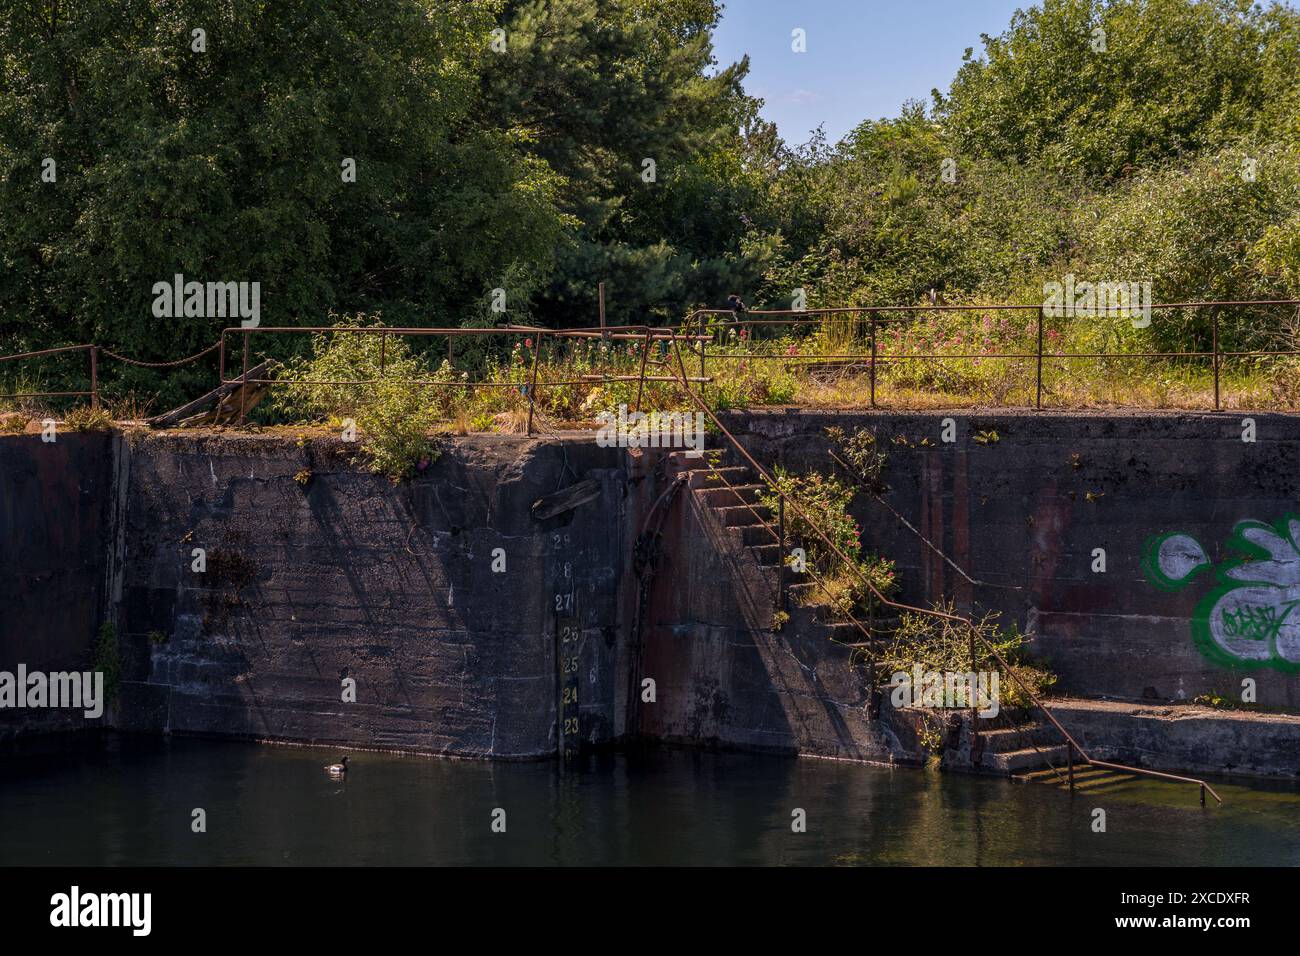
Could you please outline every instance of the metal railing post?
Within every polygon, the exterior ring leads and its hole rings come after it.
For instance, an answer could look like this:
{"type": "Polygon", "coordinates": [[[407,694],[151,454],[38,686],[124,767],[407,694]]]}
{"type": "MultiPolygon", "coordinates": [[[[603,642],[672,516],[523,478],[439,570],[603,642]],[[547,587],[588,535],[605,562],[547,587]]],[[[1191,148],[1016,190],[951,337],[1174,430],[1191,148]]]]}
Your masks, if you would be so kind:
{"type": "Polygon", "coordinates": [[[1072,743],[1067,740],[1067,768],[1069,789],[1073,794],[1075,785],[1074,776],[1074,747],[1072,743]]]}
{"type": "Polygon", "coordinates": [[[598,283],[598,308],[602,342],[608,342],[608,334],[606,326],[605,295],[605,283],[602,281],[598,283]]]}
{"type": "Polygon", "coordinates": [[[528,396],[529,404],[526,435],[531,437],[534,413],[539,361],[542,348],[542,335],[539,331],[535,344],[535,351],[530,383],[528,389],[528,396]]]}
{"type": "Polygon", "coordinates": [[[1041,308],[1038,313],[1037,331],[1036,398],[1036,409],[1042,410],[1042,380],[1044,325],[1041,308]]]}
{"type": "Polygon", "coordinates": [[[871,357],[869,370],[870,378],[870,403],[872,407],[876,407],[876,385],[877,375],[876,371],[877,355],[877,323],[876,314],[873,310],[871,314],[871,357]]]}
{"type": "Polygon", "coordinates": [[[639,375],[637,398],[634,410],[638,412],[641,410],[641,404],[645,381],[645,372],[651,338],[651,329],[647,327],[643,343],[639,375]]]}
{"type": "Polygon", "coordinates": [[[786,537],[785,514],[785,497],[782,492],[778,497],[778,533],[779,549],[778,582],[779,610],[783,612],[787,610],[786,572],[786,537]]]}
{"type": "Polygon", "coordinates": [[[99,409],[98,377],[97,375],[98,355],[98,347],[92,345],[89,350],[90,354],[91,405],[93,409],[99,409]]]}
{"type": "Polygon", "coordinates": [[[245,329],[243,337],[243,365],[242,382],[239,392],[239,413],[238,424],[241,428],[245,424],[247,403],[247,388],[249,369],[250,343],[250,332],[245,329]]]}
{"type": "Polygon", "coordinates": [[[386,347],[387,331],[383,330],[380,335],[381,345],[380,351],[379,374],[381,378],[385,375],[386,354],[386,347]]]}
{"type": "Polygon", "coordinates": [[[1220,410],[1220,358],[1219,335],[1219,311],[1216,307],[1212,312],[1212,333],[1213,367],[1215,411],[1220,410]]]}

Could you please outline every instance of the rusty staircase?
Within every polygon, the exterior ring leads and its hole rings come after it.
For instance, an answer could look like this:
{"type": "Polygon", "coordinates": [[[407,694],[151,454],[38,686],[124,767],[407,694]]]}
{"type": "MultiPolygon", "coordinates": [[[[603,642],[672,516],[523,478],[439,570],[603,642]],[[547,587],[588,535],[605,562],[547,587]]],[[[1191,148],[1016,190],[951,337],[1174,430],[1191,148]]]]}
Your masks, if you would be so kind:
{"type": "MultiPolygon", "coordinates": [[[[1071,792],[1082,789],[1098,792],[1128,783],[1138,775],[1199,786],[1201,804],[1205,805],[1207,792],[1219,803],[1223,801],[1206,781],[1196,778],[1096,760],[1075,741],[1041,700],[1021,684],[1043,720],[999,731],[979,731],[981,752],[975,766],[1028,782],[1044,782],[1063,786],[1071,792]],[[1064,755],[1064,772],[1055,764],[1064,755]],[[1063,743],[1051,743],[1052,734],[1063,743]]],[[[680,373],[676,380],[682,391],[728,441],[727,453],[748,464],[717,466],[705,456],[702,467],[688,470],[688,483],[716,513],[723,526],[740,537],[762,569],[778,574],[779,610],[788,605],[783,563],[784,515],[777,515],[781,530],[773,536],[770,510],[760,503],[759,495],[772,479],[689,384],[679,341],[673,341],[680,373]]],[[[964,623],[1013,679],[1014,673],[992,645],[974,631],[969,619],[932,609],[916,608],[887,599],[859,574],[880,605],[900,612],[907,610],[964,623]]],[[[872,627],[855,620],[846,624],[824,621],[817,622],[832,629],[851,629],[866,640],[842,642],[869,651],[887,629],[880,625],[872,627]]],[[[811,526],[815,535],[847,564],[848,560],[819,526],[809,521],[797,502],[783,495],[777,498],[782,509],[791,508],[811,526]]]]}
{"type": "MultiPolygon", "coordinates": [[[[774,579],[774,591],[784,594],[784,599],[778,599],[778,610],[784,610],[791,615],[791,621],[799,628],[817,627],[830,639],[849,647],[865,647],[866,635],[858,624],[834,619],[829,605],[814,601],[820,585],[788,570],[782,575],[781,532],[773,524],[780,519],[758,499],[766,486],[756,480],[752,469],[745,465],[707,466],[687,470],[688,486],[707,507],[711,508],[719,524],[751,554],[760,570],[774,579]]],[[[873,639],[886,636],[898,622],[898,616],[888,618],[874,617],[865,624],[873,639]]]]}
{"type": "MultiPolygon", "coordinates": [[[[743,465],[709,465],[685,470],[688,488],[707,506],[711,508],[720,525],[737,538],[765,574],[779,574],[781,561],[780,532],[773,526],[778,517],[759,500],[766,486],[755,480],[753,469],[743,465]]],[[[1068,764],[1067,747],[1051,725],[1039,721],[1029,725],[980,732],[982,747],[976,768],[1026,781],[1040,779],[1049,782],[1059,776],[1055,766],[1068,764]]],[[[858,624],[836,619],[831,605],[815,602],[819,586],[814,581],[804,580],[786,585],[787,608],[794,626],[804,629],[815,626],[828,638],[849,646],[861,647],[887,638],[898,624],[899,616],[872,617],[865,626],[872,636],[868,642],[858,624]]]]}

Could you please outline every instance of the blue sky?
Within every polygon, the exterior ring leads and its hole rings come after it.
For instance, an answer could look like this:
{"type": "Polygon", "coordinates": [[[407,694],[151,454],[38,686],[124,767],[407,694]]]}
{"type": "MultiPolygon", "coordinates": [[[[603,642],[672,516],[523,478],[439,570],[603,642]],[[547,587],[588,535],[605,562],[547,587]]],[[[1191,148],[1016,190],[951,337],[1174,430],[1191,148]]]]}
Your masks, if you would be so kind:
{"type": "Polygon", "coordinates": [[[805,141],[810,131],[822,124],[833,143],[863,120],[896,116],[907,98],[929,101],[931,88],[946,90],[961,63],[966,47],[981,51],[980,32],[995,35],[1005,30],[1015,9],[1033,6],[1032,0],[750,0],[728,0],[713,42],[720,65],[730,64],[748,52],[752,67],[745,87],[750,94],[765,99],[764,118],[776,122],[783,138],[792,144],[805,141]],[[798,27],[806,30],[807,52],[798,54],[791,51],[791,31],[798,27]]]}

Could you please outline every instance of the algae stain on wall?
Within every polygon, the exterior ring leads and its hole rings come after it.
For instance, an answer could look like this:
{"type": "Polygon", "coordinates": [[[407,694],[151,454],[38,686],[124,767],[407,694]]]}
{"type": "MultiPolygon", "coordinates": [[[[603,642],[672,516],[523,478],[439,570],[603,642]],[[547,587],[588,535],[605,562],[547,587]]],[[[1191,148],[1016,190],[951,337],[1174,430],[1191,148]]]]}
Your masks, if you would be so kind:
{"type": "Polygon", "coordinates": [[[1225,545],[1232,557],[1214,565],[1203,546],[1192,536],[1182,531],[1151,537],[1143,547],[1142,569],[1149,582],[1165,591],[1181,590],[1204,572],[1212,571],[1215,585],[1197,604],[1192,615],[1192,636],[1200,652],[1211,661],[1225,667],[1255,666],[1291,672],[1300,671],[1300,564],[1300,517],[1290,513],[1272,524],[1254,520],[1239,521],[1225,545]]]}

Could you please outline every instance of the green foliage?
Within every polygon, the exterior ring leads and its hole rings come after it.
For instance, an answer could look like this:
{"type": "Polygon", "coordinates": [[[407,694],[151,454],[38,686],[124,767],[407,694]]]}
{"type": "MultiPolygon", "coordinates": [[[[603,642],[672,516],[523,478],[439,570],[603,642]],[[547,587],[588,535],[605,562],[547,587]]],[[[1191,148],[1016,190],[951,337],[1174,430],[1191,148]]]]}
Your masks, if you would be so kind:
{"type": "MultiPolygon", "coordinates": [[[[363,328],[364,316],[343,317],[332,331],[313,334],[313,355],[309,358],[297,357],[277,369],[278,389],[274,400],[280,411],[296,420],[327,421],[335,425],[352,418],[362,436],[362,449],[370,456],[372,470],[398,481],[436,460],[437,451],[430,433],[442,416],[438,405],[431,401],[431,388],[416,381],[432,377],[424,363],[410,352],[409,340],[400,337],[350,331],[363,328]]],[[[438,390],[444,396],[456,390],[438,390]]]]}
{"type": "Polygon", "coordinates": [[[92,665],[93,670],[103,674],[105,702],[112,701],[116,696],[121,682],[121,662],[116,625],[106,621],[99,628],[92,665]]]}
{"type": "MultiPolygon", "coordinates": [[[[1002,707],[1025,708],[1033,704],[1025,688],[1040,698],[1057,680],[1049,670],[1026,660],[1025,638],[1013,624],[1008,630],[998,626],[998,614],[990,613],[969,623],[917,612],[904,612],[891,640],[885,643],[877,660],[877,677],[883,684],[899,671],[911,674],[917,665],[924,672],[999,672],[999,697],[1002,707]],[[971,628],[977,636],[974,642],[974,660],[971,655],[971,628]],[[1007,662],[1007,669],[999,663],[994,652],[1007,662]]],[[[954,605],[949,602],[934,605],[934,610],[951,615],[955,614],[954,605]]]]}
{"type": "Polygon", "coordinates": [[[111,413],[103,407],[93,407],[89,405],[82,405],[73,409],[64,416],[63,423],[64,427],[77,432],[104,430],[111,428],[113,424],[113,419],[111,413]]]}
{"type": "Polygon", "coordinates": [[[1007,31],[997,37],[983,36],[983,56],[968,55],[947,96],[936,95],[937,114],[962,152],[1025,163],[1042,160],[1054,169],[1075,169],[1089,175],[1117,176],[1129,167],[1201,150],[1235,137],[1272,129],[1266,118],[1275,117],[1299,83],[1300,20],[1293,9],[1252,5],[1244,0],[1043,0],[1042,4],[1016,12],[1007,31]]]}
{"type": "Polygon", "coordinates": [[[863,557],[859,525],[848,511],[855,491],[836,478],[815,472],[795,476],[779,466],[773,470],[771,486],[759,493],[759,502],[776,514],[781,495],[798,506],[785,508],[788,533],[805,547],[816,587],[808,598],[809,603],[829,604],[842,615],[855,614],[879,594],[888,597],[897,591],[898,585],[893,561],[872,555],[863,557]],[[827,547],[817,529],[834,543],[834,548],[827,547]]]}
{"type": "Polygon", "coordinates": [[[779,496],[783,495],[796,502],[802,514],[792,508],[786,510],[787,529],[794,536],[807,542],[809,554],[815,559],[833,554],[817,533],[818,528],[847,557],[856,558],[861,551],[860,528],[848,511],[855,491],[836,478],[815,472],[804,475],[792,474],[782,467],[773,468],[771,486],[759,493],[760,502],[776,514],[779,496]]]}
{"type": "MultiPolygon", "coordinates": [[[[143,359],[171,359],[208,346],[228,319],[152,316],[153,284],[183,272],[187,279],[261,282],[263,326],[312,322],[336,304],[384,312],[403,324],[459,314],[510,273],[545,273],[566,222],[554,203],[560,177],[523,149],[523,136],[484,112],[480,80],[496,63],[486,41],[499,6],[495,0],[405,0],[376,4],[320,4],[298,0],[233,6],[221,0],[182,0],[162,6],[143,0],[110,4],[9,4],[0,9],[0,216],[0,346],[8,350],[90,340],[143,359]],[[58,183],[40,182],[43,157],[57,157],[58,183]],[[190,29],[200,23],[207,30],[207,52],[193,52],[190,29]],[[356,159],[356,182],[343,182],[341,162],[356,159]]],[[[211,360],[166,376],[165,401],[179,401],[212,387],[216,364],[211,360]]],[[[158,373],[115,365],[107,371],[127,387],[162,386],[158,373]]],[[[84,375],[84,368],[58,365],[61,376],[84,375]]]]}
{"type": "MultiPolygon", "coordinates": [[[[736,291],[753,307],[787,308],[799,287],[810,305],[918,304],[934,294],[947,304],[1041,303],[1045,281],[1150,281],[1156,301],[1300,296],[1300,12],[1236,0],[1042,0],[968,55],[947,92],[859,126],[841,142],[784,143],[743,87],[749,63],[715,64],[711,38],[722,8],[716,0],[410,0],[363,5],[124,0],[116,4],[6,5],[0,23],[0,352],[91,341],[147,361],[177,358],[209,346],[230,318],[152,316],[153,284],[173,279],[260,282],[263,325],[321,324],[330,311],[377,315],[394,325],[492,326],[491,289],[506,289],[508,319],[557,326],[595,323],[597,283],[606,283],[609,323],[677,322],[736,291]],[[208,51],[192,51],[191,25],[206,24],[208,51]],[[44,158],[57,158],[58,182],[40,181],[44,158]],[[357,160],[356,182],[343,182],[342,159],[357,160]],[[505,28],[505,50],[493,50],[491,30],[505,28]],[[642,179],[644,158],[656,161],[654,182],[642,179]]],[[[1032,348],[1032,331],[1021,318],[881,314],[877,340],[890,355],[976,351],[972,359],[881,365],[880,384],[934,396],[964,394],[999,402],[1024,389],[1024,371],[982,358],[988,351],[1032,348]]],[[[807,398],[806,380],[759,352],[790,347],[833,355],[832,344],[867,345],[864,323],[833,321],[812,341],[719,341],[728,357],[706,392],[722,409],[807,398]]],[[[1061,322],[1048,348],[1108,352],[1205,349],[1210,315],[1165,315],[1144,330],[1110,318],[1061,322]]],[[[169,408],[214,386],[215,355],[167,373],[106,360],[99,369],[106,402],[135,392],[169,408]]],[[[1224,348],[1291,347],[1296,331],[1281,314],[1225,310],[1219,317],[1224,348]]],[[[458,341],[456,364],[434,374],[523,385],[517,358],[487,339],[458,341]]],[[[55,392],[85,388],[84,357],[70,352],[3,371],[3,386],[23,377],[55,392]]],[[[491,399],[449,389],[437,392],[440,416],[517,414],[522,392],[501,387],[491,399]]],[[[546,414],[581,418],[592,393],[567,385],[548,391],[546,414]]],[[[562,356],[581,375],[632,364],[616,353],[562,356]]],[[[261,335],[253,344],[290,366],[301,339],[261,335]]],[[[1199,370],[1165,366],[1146,380],[1180,382],[1199,370]]],[[[666,410],[681,401],[673,389],[656,386],[647,397],[666,410]]],[[[355,394],[307,396],[331,407],[356,404],[355,394]]],[[[601,400],[630,399],[627,383],[610,383],[601,400]]],[[[434,364],[422,345],[410,357],[434,364]]]]}
{"type": "Polygon", "coordinates": [[[865,483],[868,490],[875,491],[883,490],[883,475],[888,459],[886,453],[881,450],[873,431],[860,427],[848,435],[839,426],[828,426],[826,430],[827,435],[846,463],[852,470],[856,479],[865,483]]]}

